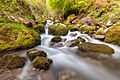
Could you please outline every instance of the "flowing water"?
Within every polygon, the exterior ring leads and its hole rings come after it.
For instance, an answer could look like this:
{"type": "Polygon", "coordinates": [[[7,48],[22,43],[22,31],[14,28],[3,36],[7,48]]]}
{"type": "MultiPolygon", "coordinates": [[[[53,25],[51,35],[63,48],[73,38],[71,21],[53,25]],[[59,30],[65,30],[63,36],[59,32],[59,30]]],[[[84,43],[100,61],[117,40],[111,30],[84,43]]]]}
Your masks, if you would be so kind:
{"type": "MultiPolygon", "coordinates": [[[[45,27],[45,34],[42,34],[41,37],[41,45],[36,46],[35,48],[41,50],[45,51],[48,55],[48,57],[52,59],[53,60],[53,64],[52,64],[50,69],[52,72],[53,73],[49,73],[55,78],[51,79],[49,77],[46,73],[44,76],[49,78],[47,79],[42,79],[42,74],[39,73],[39,71],[35,71],[31,66],[31,62],[29,61],[28,60],[26,64],[23,68],[19,74],[17,75],[16,80],[58,80],[59,74],[62,70],[71,69],[69,70],[73,70],[78,73],[76,74],[85,78],[83,79],[80,78],[76,79],[66,79],[69,80],[120,80],[120,78],[118,78],[113,74],[109,72],[109,71],[102,67],[100,67],[97,65],[92,64],[88,62],[82,58],[75,55],[75,53],[77,49],[77,47],[69,47],[69,48],[64,46],[62,47],[55,47],[55,48],[50,46],[50,41],[53,36],[52,35],[48,35],[48,31],[49,25],[54,24],[49,21],[47,21],[47,23],[45,27]]],[[[66,41],[72,40],[78,38],[76,37],[80,36],[86,40],[88,42],[103,44],[109,45],[111,47],[115,50],[115,54],[112,56],[115,58],[120,58],[120,51],[118,46],[113,45],[96,40],[90,37],[86,34],[80,34],[82,33],[75,31],[77,32],[69,32],[68,35],[64,36],[62,36],[62,39],[66,39],[66,41]],[[77,36],[72,36],[70,35],[74,33],[77,33],[77,36]]],[[[15,54],[19,53],[23,55],[23,57],[26,52],[27,51],[22,51],[24,52],[18,52],[15,54]]],[[[64,42],[61,43],[64,45],[64,42]]],[[[62,80],[66,80],[64,79],[59,79],[62,80]]]]}

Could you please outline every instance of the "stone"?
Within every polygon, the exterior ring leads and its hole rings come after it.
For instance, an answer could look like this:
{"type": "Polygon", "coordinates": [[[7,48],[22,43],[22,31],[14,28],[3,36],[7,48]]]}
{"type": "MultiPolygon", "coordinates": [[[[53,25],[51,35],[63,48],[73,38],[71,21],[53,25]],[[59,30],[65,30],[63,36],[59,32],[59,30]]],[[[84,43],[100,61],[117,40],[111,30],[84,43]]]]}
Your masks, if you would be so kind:
{"type": "Polygon", "coordinates": [[[56,36],[52,38],[51,41],[52,42],[61,42],[62,40],[63,39],[59,36],[56,36]]]}
{"type": "Polygon", "coordinates": [[[32,66],[37,69],[42,70],[47,70],[51,67],[50,66],[53,62],[51,59],[43,57],[37,56],[32,62],[32,66]]]}
{"type": "Polygon", "coordinates": [[[78,49],[83,52],[87,52],[85,53],[89,52],[87,53],[91,52],[95,54],[101,54],[112,55],[114,53],[114,49],[113,49],[110,47],[106,45],[102,44],[96,44],[88,42],[84,42],[84,43],[78,45],[78,49]]]}
{"type": "Polygon", "coordinates": [[[32,49],[28,51],[26,52],[28,53],[26,53],[28,57],[30,60],[31,61],[32,61],[38,56],[43,57],[47,57],[47,56],[46,52],[42,51],[43,50],[32,49]]]}
{"type": "Polygon", "coordinates": [[[105,35],[105,40],[104,41],[108,43],[111,43],[116,45],[120,45],[120,26],[114,26],[110,28],[109,28],[105,35]]]}
{"type": "Polygon", "coordinates": [[[0,68],[3,68],[14,69],[22,67],[25,65],[25,60],[26,62],[25,57],[23,57],[13,54],[7,54],[5,55],[1,58],[0,59],[0,68]]]}

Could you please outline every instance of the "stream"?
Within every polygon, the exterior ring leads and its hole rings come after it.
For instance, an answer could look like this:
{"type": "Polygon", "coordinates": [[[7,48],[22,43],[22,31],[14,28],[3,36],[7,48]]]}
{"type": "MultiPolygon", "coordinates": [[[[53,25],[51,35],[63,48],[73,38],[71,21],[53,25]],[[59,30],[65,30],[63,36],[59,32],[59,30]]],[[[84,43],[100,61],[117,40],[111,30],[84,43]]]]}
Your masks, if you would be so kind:
{"type": "MultiPolygon", "coordinates": [[[[2,74],[0,74],[0,80],[115,80],[120,80],[120,78],[106,69],[107,68],[101,67],[98,65],[92,64],[87,61],[83,58],[75,54],[77,49],[77,47],[68,47],[64,46],[52,47],[50,45],[50,41],[54,36],[48,34],[48,27],[53,23],[48,20],[45,27],[45,34],[41,34],[41,45],[39,45],[35,47],[36,49],[45,51],[48,55],[48,57],[52,59],[53,61],[53,63],[48,71],[42,71],[44,70],[39,71],[31,67],[30,61],[27,61],[25,66],[23,68],[17,69],[11,71],[7,71],[2,74]],[[73,79],[70,77],[72,79],[63,79],[67,76],[64,75],[64,77],[60,78],[60,72],[64,71],[63,72],[63,74],[66,69],[68,75],[70,71],[70,74],[75,78],[73,79]]],[[[104,44],[108,45],[114,49],[115,50],[115,54],[111,56],[116,59],[120,59],[120,47],[115,45],[110,44],[102,42],[103,41],[96,40],[92,38],[86,34],[81,34],[80,32],[76,31],[74,32],[69,32],[66,36],[62,36],[61,35],[62,39],[66,39],[66,41],[73,40],[80,36],[88,42],[100,44],[104,44]],[[72,33],[77,33],[77,35],[75,36],[71,36],[72,33]]],[[[21,50],[13,53],[16,54],[20,55],[25,56],[27,50],[21,50]]],[[[60,43],[64,45],[65,42],[62,42],[60,43]]]]}

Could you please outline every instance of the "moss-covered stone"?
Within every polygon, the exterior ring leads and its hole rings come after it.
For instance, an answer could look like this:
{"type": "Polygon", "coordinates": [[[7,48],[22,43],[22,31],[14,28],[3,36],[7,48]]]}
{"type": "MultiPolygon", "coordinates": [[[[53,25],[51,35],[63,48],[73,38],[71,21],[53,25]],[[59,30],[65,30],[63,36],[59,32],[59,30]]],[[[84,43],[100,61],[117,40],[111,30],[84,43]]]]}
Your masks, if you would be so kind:
{"type": "Polygon", "coordinates": [[[49,34],[55,35],[55,30],[57,26],[58,25],[54,24],[50,26],[49,29],[49,34]]]}
{"type": "Polygon", "coordinates": [[[52,38],[51,41],[52,42],[61,42],[62,40],[63,39],[59,36],[56,36],[52,38]]]}
{"type": "Polygon", "coordinates": [[[27,50],[27,55],[30,60],[33,61],[37,56],[46,57],[47,57],[47,54],[43,51],[35,49],[33,49],[28,51],[27,50]]]}
{"type": "Polygon", "coordinates": [[[120,26],[116,26],[109,28],[110,29],[106,32],[105,37],[105,42],[112,43],[113,44],[120,45],[120,26]]]}
{"type": "Polygon", "coordinates": [[[64,26],[60,24],[54,24],[49,27],[49,32],[50,34],[55,35],[63,36],[67,35],[68,31],[68,29],[64,26]]]}
{"type": "Polygon", "coordinates": [[[33,67],[40,70],[45,70],[49,69],[50,66],[53,62],[51,59],[43,57],[37,56],[32,62],[33,67]]]}
{"type": "Polygon", "coordinates": [[[33,29],[34,29],[40,33],[44,33],[45,32],[44,25],[43,24],[39,24],[34,26],[33,25],[33,29]]]}
{"type": "Polygon", "coordinates": [[[68,34],[68,29],[66,27],[59,24],[55,30],[55,35],[57,35],[64,36],[68,34]]]}
{"type": "Polygon", "coordinates": [[[0,52],[5,51],[7,51],[12,50],[25,48],[32,47],[41,43],[40,38],[40,37],[39,33],[34,30],[30,28],[25,27],[23,24],[15,23],[0,23],[1,27],[0,28],[0,52]]]}
{"type": "Polygon", "coordinates": [[[13,69],[23,67],[25,64],[25,58],[23,57],[18,56],[14,54],[6,54],[8,55],[4,55],[1,59],[0,57],[0,68],[4,68],[13,69]]]}
{"type": "Polygon", "coordinates": [[[102,44],[95,44],[87,42],[85,42],[83,43],[78,45],[78,48],[79,50],[87,53],[87,52],[90,53],[88,52],[93,52],[95,54],[103,54],[112,55],[114,53],[114,49],[113,49],[110,47],[106,45],[102,44]]]}

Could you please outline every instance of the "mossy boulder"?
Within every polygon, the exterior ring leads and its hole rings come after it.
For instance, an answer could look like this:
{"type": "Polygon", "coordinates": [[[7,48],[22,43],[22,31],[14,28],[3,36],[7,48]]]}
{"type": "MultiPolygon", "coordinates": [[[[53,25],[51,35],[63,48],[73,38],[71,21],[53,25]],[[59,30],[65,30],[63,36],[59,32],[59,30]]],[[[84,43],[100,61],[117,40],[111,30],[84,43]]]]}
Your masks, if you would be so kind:
{"type": "Polygon", "coordinates": [[[120,26],[116,26],[109,28],[105,35],[105,42],[112,43],[113,44],[120,45],[120,26]]]}
{"type": "Polygon", "coordinates": [[[55,30],[55,35],[57,35],[64,36],[68,34],[68,29],[64,26],[59,24],[55,30]]]}
{"type": "Polygon", "coordinates": [[[25,64],[25,58],[24,57],[18,56],[14,54],[6,54],[8,55],[4,55],[1,59],[0,57],[0,68],[4,68],[13,69],[23,67],[25,64]]]}
{"type": "Polygon", "coordinates": [[[37,56],[46,57],[47,57],[47,54],[43,51],[35,49],[33,49],[28,51],[27,50],[27,55],[30,60],[33,61],[37,56]]]}
{"type": "Polygon", "coordinates": [[[33,29],[34,29],[40,33],[44,33],[45,32],[44,25],[43,24],[39,24],[34,26],[33,25],[33,29]]]}
{"type": "Polygon", "coordinates": [[[41,43],[40,38],[40,37],[39,33],[32,29],[33,28],[28,28],[23,25],[24,24],[16,23],[0,23],[0,52],[13,50],[18,49],[22,49],[32,47],[41,43]]]}
{"type": "Polygon", "coordinates": [[[49,27],[49,32],[50,34],[55,35],[63,36],[67,35],[68,31],[68,29],[64,26],[60,24],[54,24],[49,27]]]}
{"type": "Polygon", "coordinates": [[[114,49],[113,49],[110,47],[106,45],[102,44],[96,44],[88,42],[84,42],[84,43],[78,45],[78,49],[83,52],[87,52],[85,53],[89,52],[87,53],[91,52],[95,54],[103,54],[112,55],[114,53],[114,49]]]}
{"type": "Polygon", "coordinates": [[[53,62],[51,59],[43,57],[37,56],[32,62],[32,66],[37,69],[41,70],[45,70],[49,69],[50,66],[53,62]]]}
{"type": "Polygon", "coordinates": [[[59,36],[56,36],[52,38],[51,41],[52,42],[61,42],[62,40],[63,39],[59,36]]]}

